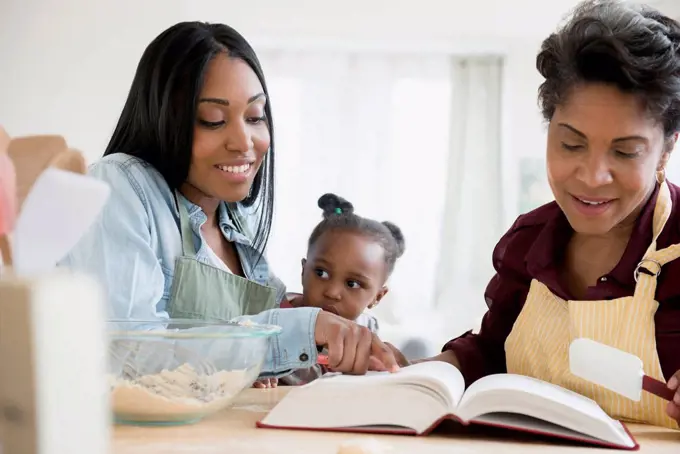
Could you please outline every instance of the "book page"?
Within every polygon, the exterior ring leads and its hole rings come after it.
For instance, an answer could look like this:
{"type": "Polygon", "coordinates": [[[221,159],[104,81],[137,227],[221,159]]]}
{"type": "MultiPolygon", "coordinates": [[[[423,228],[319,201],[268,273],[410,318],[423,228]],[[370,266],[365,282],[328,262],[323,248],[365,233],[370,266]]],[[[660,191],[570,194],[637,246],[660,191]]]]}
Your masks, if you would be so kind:
{"type": "MultiPolygon", "coordinates": [[[[505,413],[522,415],[548,422],[602,441],[623,446],[633,446],[634,442],[626,432],[621,423],[610,418],[595,401],[567,389],[529,377],[511,374],[499,374],[485,377],[472,384],[465,393],[459,405],[457,415],[463,419],[469,421],[489,419],[488,415],[505,413]]],[[[512,421],[508,419],[507,424],[512,427],[512,421]]]]}
{"type": "Polygon", "coordinates": [[[417,434],[422,433],[438,420],[449,413],[437,395],[422,387],[360,386],[346,386],[337,384],[315,385],[298,387],[291,390],[260,422],[266,427],[313,429],[360,429],[384,432],[405,429],[417,434]]]}
{"type": "Polygon", "coordinates": [[[420,434],[438,420],[450,413],[460,400],[464,389],[464,382],[461,374],[454,366],[441,362],[427,362],[403,368],[396,373],[380,372],[370,372],[364,376],[333,374],[327,375],[306,385],[293,389],[261,422],[267,426],[295,428],[371,428],[384,431],[388,427],[409,429],[420,434]]]}
{"type": "Polygon", "coordinates": [[[356,376],[337,374],[326,375],[323,379],[312,382],[308,386],[315,386],[331,384],[346,384],[352,386],[367,386],[371,385],[392,386],[419,386],[424,387],[439,395],[445,405],[452,410],[457,407],[463,395],[465,388],[464,380],[459,370],[454,366],[444,362],[436,361],[429,361],[402,368],[397,373],[381,372],[370,372],[363,376],[356,376]]]}

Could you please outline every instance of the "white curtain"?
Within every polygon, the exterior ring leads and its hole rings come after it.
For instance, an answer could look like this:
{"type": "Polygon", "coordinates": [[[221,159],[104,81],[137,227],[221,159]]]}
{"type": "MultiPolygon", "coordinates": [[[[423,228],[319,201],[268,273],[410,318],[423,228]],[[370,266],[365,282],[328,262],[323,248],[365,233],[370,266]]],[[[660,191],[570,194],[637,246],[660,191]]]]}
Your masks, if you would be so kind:
{"type": "MultiPolygon", "coordinates": [[[[322,217],[316,201],[323,193],[333,192],[352,202],[358,215],[395,222],[405,233],[406,249],[389,283],[391,291],[376,311],[383,326],[393,325],[398,332],[420,332],[432,326],[432,310],[452,306],[466,312],[470,302],[461,299],[487,270],[490,259],[489,238],[497,234],[500,198],[499,157],[499,94],[500,62],[496,59],[473,60],[453,58],[447,55],[411,55],[267,51],[259,53],[268,79],[275,124],[277,163],[277,195],[275,220],[268,254],[274,270],[292,291],[300,291],[300,258],[304,257],[309,234],[322,217]],[[465,293],[458,293],[457,286],[463,284],[465,293]]],[[[474,294],[478,303],[483,305],[483,287],[474,294]]]]}
{"type": "Polygon", "coordinates": [[[487,309],[483,296],[485,288],[494,271],[492,261],[493,248],[503,233],[503,189],[502,183],[501,134],[501,75],[502,61],[498,59],[471,59],[453,62],[450,128],[451,134],[445,209],[440,240],[441,246],[437,270],[438,274],[435,298],[435,306],[439,312],[449,314],[449,324],[451,331],[460,332],[476,324],[487,309]]]}

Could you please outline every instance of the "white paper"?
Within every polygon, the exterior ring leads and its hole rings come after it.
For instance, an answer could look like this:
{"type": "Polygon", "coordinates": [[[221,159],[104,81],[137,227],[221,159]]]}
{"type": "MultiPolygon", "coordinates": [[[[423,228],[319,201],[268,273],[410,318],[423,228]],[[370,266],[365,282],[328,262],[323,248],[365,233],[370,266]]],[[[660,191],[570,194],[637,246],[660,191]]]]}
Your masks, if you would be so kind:
{"type": "Polygon", "coordinates": [[[57,169],[48,168],[36,180],[25,200],[18,218],[13,238],[14,272],[21,276],[34,276],[51,270],[77,243],[86,232],[100,213],[110,194],[110,188],[106,183],[88,176],[57,169]]]}

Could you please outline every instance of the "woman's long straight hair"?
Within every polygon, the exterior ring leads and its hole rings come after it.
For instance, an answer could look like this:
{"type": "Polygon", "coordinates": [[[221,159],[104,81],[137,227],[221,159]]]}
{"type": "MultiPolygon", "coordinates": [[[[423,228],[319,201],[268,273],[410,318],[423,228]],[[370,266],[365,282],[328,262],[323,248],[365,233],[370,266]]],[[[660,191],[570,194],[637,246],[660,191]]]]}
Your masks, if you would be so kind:
{"type": "Polygon", "coordinates": [[[251,207],[258,220],[253,242],[255,248],[264,253],[271,229],[274,198],[274,169],[275,155],[273,123],[269,95],[261,65],[253,49],[242,35],[227,25],[196,22],[181,22],[162,32],[146,49],[141,58],[124,107],[113,134],[104,154],[125,153],[142,159],[157,169],[172,189],[178,189],[187,179],[191,162],[194,126],[196,121],[196,109],[208,64],[220,53],[243,60],[256,74],[267,97],[265,116],[271,139],[270,151],[265,156],[263,164],[254,179],[250,194],[240,204],[246,207],[251,207]]]}

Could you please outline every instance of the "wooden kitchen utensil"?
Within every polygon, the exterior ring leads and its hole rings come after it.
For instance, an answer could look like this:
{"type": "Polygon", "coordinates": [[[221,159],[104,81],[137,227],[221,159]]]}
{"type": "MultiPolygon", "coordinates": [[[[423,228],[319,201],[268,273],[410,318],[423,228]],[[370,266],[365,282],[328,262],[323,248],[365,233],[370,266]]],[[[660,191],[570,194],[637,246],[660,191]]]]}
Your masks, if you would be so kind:
{"type": "Polygon", "coordinates": [[[63,137],[55,135],[38,135],[13,138],[9,145],[9,156],[13,160],[17,176],[17,189],[18,207],[20,211],[29,192],[40,175],[48,168],[55,168],[82,174],[86,173],[86,165],[84,157],[79,151],[69,148],[66,141],[63,137]]]}

